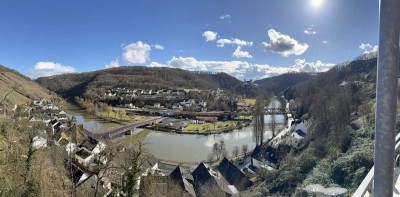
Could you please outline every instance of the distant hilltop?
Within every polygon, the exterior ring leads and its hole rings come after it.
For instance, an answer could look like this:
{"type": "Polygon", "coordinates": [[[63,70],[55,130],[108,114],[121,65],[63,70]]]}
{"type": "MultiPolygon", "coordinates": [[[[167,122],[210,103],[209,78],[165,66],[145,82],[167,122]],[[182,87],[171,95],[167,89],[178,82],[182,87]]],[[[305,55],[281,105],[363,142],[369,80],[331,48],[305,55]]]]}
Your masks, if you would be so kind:
{"type": "Polygon", "coordinates": [[[178,88],[217,89],[221,89],[238,94],[245,94],[248,96],[253,97],[257,95],[258,91],[257,87],[248,88],[239,80],[225,73],[221,72],[188,71],[176,68],[158,67],[130,66],[121,67],[101,70],[91,72],[67,74],[60,75],[49,77],[42,77],[35,80],[41,85],[57,93],[65,98],[72,98],[76,96],[82,96],[85,94],[91,94],[100,92],[104,92],[103,89],[108,89],[118,87],[125,87],[131,89],[165,89],[178,88]]]}

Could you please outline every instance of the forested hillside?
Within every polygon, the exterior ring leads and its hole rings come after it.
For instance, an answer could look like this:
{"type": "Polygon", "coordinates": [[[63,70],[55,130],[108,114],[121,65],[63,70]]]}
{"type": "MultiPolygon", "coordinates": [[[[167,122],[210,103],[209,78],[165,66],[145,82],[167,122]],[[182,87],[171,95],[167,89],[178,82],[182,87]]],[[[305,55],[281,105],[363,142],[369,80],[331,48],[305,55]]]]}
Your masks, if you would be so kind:
{"type": "Polygon", "coordinates": [[[309,132],[298,148],[288,154],[285,158],[280,161],[278,170],[270,172],[265,172],[262,176],[266,182],[261,192],[267,195],[277,194],[285,196],[306,196],[304,189],[309,184],[320,184],[325,187],[339,186],[348,189],[351,193],[356,189],[373,165],[374,113],[376,68],[376,58],[367,60],[358,60],[351,62],[345,66],[336,67],[325,73],[321,73],[313,79],[305,83],[296,85],[287,90],[285,94],[296,117],[306,121],[310,124],[309,132]]]}
{"type": "Polygon", "coordinates": [[[225,73],[196,73],[180,69],[168,68],[154,68],[139,66],[128,66],[126,67],[122,67],[107,69],[91,72],[76,74],[67,74],[49,77],[44,77],[37,79],[37,82],[64,97],[70,97],[79,96],[92,91],[95,93],[99,93],[104,92],[104,89],[116,87],[124,87],[132,89],[136,88],[151,89],[178,88],[195,88],[211,90],[219,88],[241,94],[247,94],[254,97],[257,92],[255,87],[245,88],[241,81],[225,73]]]}
{"type": "Polygon", "coordinates": [[[281,94],[288,88],[292,86],[309,80],[315,78],[313,77],[317,76],[309,73],[287,73],[281,75],[263,79],[255,81],[254,83],[258,84],[261,90],[268,92],[273,93],[277,95],[281,94]]]}

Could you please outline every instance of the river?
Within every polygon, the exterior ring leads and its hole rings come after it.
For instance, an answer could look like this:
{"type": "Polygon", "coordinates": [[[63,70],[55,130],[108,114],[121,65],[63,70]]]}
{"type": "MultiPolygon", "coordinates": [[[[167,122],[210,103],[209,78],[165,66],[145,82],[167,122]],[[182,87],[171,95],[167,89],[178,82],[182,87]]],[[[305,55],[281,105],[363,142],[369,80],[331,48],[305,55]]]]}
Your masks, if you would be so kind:
{"type": "MultiPolygon", "coordinates": [[[[237,146],[241,147],[244,143],[248,145],[249,150],[252,150],[255,146],[252,137],[252,125],[241,129],[236,129],[231,132],[227,133],[207,135],[181,134],[163,132],[155,131],[151,131],[145,138],[147,143],[146,147],[149,153],[160,159],[181,162],[199,162],[207,159],[207,155],[211,153],[213,144],[222,140],[224,140],[228,154],[232,151],[233,147],[237,146]]],[[[83,124],[84,127],[90,130],[98,131],[100,132],[112,127],[118,126],[118,124],[107,122],[88,114],[74,105],[68,103],[66,111],[70,116],[74,116],[79,124],[83,124]]],[[[277,115],[276,120],[279,123],[284,123],[284,115],[277,115]]],[[[271,132],[266,131],[264,135],[264,139],[268,139],[272,137],[271,132]]],[[[266,115],[265,118],[267,124],[270,120],[270,116],[266,115]]],[[[275,99],[271,102],[277,102],[275,99]]],[[[279,106],[279,103],[275,106],[279,106]]]]}

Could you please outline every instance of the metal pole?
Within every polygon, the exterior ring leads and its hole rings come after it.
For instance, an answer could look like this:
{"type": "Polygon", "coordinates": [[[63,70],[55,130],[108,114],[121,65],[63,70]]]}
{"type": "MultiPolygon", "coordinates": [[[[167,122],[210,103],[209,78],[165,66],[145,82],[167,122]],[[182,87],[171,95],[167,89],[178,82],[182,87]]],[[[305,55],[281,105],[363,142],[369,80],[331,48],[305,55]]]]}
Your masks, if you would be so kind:
{"type": "Polygon", "coordinates": [[[374,196],[379,197],[388,197],[393,196],[393,182],[394,160],[395,134],[397,94],[397,78],[399,63],[399,45],[400,15],[400,0],[380,0],[379,48],[377,72],[376,95],[375,137],[375,162],[374,175],[374,196]]]}

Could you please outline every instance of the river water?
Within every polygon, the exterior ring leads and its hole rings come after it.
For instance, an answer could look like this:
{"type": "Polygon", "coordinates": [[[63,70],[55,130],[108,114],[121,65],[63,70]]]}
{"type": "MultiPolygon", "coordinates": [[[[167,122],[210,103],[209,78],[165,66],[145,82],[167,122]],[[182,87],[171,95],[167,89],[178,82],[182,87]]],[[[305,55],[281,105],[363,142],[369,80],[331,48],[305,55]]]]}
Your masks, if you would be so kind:
{"type": "MultiPolygon", "coordinates": [[[[209,135],[181,134],[155,131],[151,131],[145,138],[147,143],[146,147],[149,153],[160,159],[181,162],[197,162],[206,160],[209,153],[211,153],[213,144],[222,140],[225,142],[228,155],[236,145],[240,147],[244,144],[248,145],[249,150],[252,150],[255,146],[252,137],[252,125],[244,128],[234,130],[228,133],[216,134],[209,135]]],[[[95,116],[89,115],[83,110],[81,110],[76,106],[69,104],[66,110],[68,114],[75,117],[78,123],[82,124],[87,129],[100,132],[116,126],[119,124],[112,123],[96,118],[95,116]]],[[[284,115],[277,115],[275,120],[279,123],[284,123],[284,115]]],[[[268,139],[272,137],[271,132],[266,131],[263,139],[268,139]]],[[[270,121],[270,116],[266,115],[265,118],[266,123],[270,121]]],[[[278,103],[274,106],[279,106],[279,102],[275,100],[271,101],[278,103]]]]}

